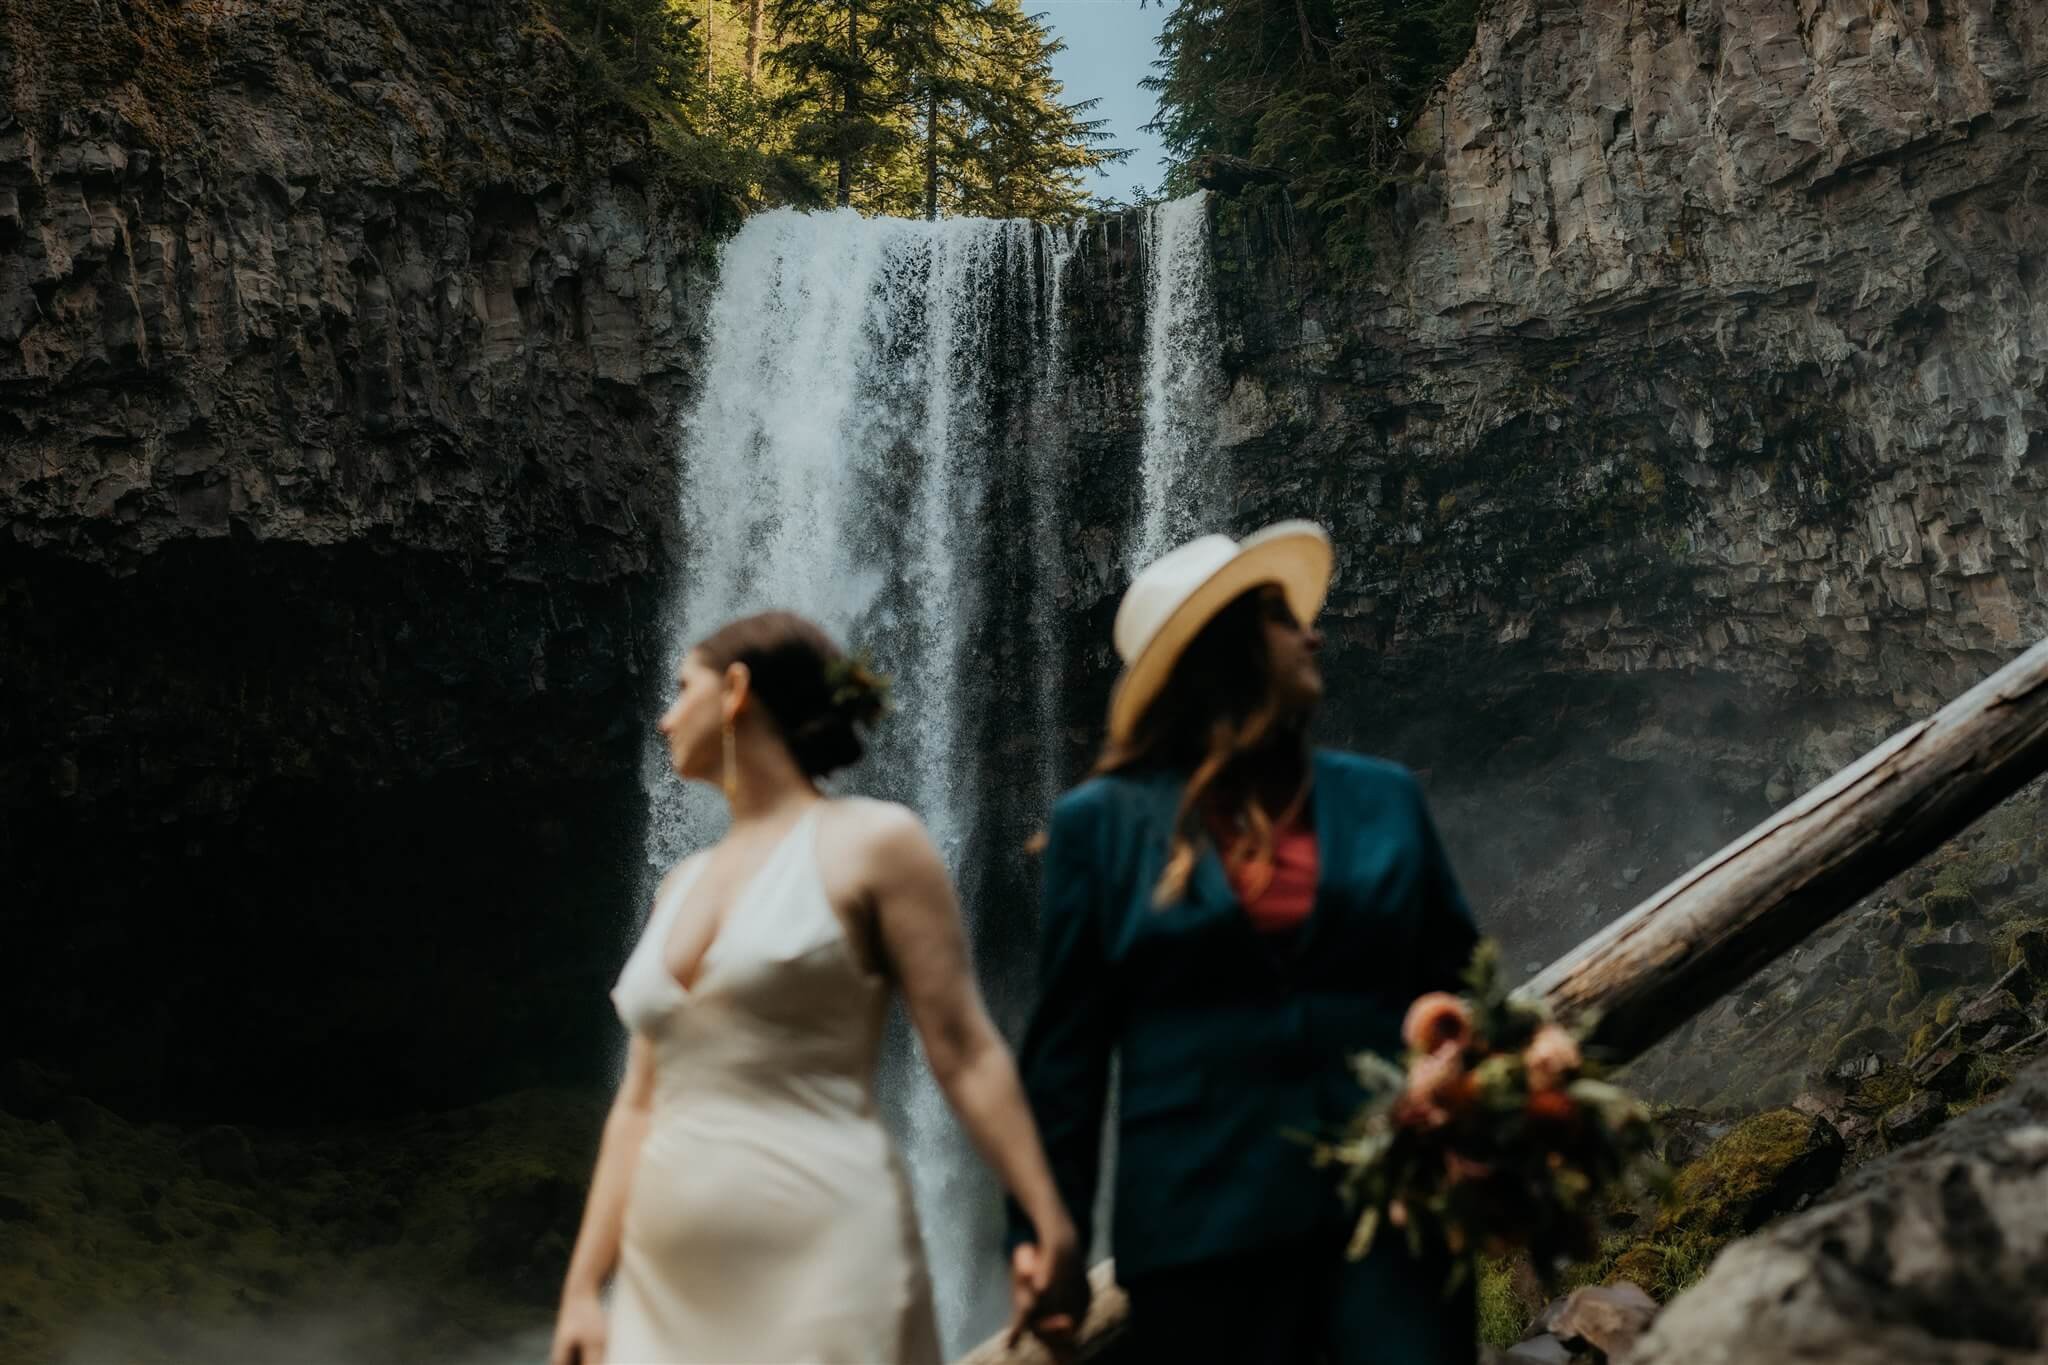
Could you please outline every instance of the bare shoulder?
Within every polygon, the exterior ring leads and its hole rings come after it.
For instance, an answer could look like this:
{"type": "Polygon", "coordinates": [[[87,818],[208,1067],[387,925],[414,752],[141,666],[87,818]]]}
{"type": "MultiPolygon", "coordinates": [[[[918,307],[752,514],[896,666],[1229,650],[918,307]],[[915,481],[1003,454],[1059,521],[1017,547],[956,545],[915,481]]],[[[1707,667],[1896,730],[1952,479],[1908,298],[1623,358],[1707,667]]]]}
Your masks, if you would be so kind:
{"type": "Polygon", "coordinates": [[[942,861],[923,821],[914,811],[898,803],[866,798],[839,798],[828,802],[821,825],[821,839],[832,862],[860,869],[860,879],[870,886],[937,869],[943,871],[942,861]]]}
{"type": "Polygon", "coordinates": [[[827,801],[823,821],[843,843],[867,847],[902,844],[907,841],[929,843],[929,836],[922,821],[914,811],[899,803],[863,797],[847,797],[827,801]]]}
{"type": "Polygon", "coordinates": [[[656,892],[657,899],[674,887],[709,858],[711,849],[701,849],[684,856],[671,866],[661,879],[656,892]]]}

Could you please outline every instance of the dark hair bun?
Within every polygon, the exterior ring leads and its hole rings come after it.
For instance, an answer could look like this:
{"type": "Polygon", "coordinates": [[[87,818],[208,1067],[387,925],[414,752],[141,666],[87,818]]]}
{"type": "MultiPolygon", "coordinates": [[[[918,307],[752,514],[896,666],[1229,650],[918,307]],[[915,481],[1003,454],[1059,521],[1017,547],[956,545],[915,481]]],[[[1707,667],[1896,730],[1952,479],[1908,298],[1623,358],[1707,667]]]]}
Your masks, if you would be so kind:
{"type": "Polygon", "coordinates": [[[799,768],[809,776],[821,777],[857,762],[865,754],[865,743],[850,719],[842,714],[834,713],[814,718],[794,731],[785,733],[786,742],[799,768]]]}
{"type": "Polygon", "coordinates": [[[866,750],[861,731],[873,725],[887,711],[889,682],[856,656],[848,656],[819,626],[792,612],[768,612],[731,622],[695,647],[705,662],[720,670],[737,661],[748,666],[751,690],[775,724],[799,769],[810,777],[824,777],[859,760],[866,750]]]}

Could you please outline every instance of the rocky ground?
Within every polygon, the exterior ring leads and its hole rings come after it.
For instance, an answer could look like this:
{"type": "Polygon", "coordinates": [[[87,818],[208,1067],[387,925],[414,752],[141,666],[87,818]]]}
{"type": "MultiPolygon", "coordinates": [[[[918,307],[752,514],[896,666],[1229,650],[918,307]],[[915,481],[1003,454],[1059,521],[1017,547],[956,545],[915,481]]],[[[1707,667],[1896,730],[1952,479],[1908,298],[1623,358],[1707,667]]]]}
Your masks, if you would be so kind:
{"type": "MultiPolygon", "coordinates": [[[[1807,1310],[1786,1307],[1773,1327],[1747,1325],[1769,1284],[1790,1284],[1797,1264],[1816,1277],[1818,1304],[1798,1330],[1834,1343],[1808,1358],[1930,1361],[2035,1358],[1969,1354],[1971,1323],[1982,1325],[1984,1350],[2047,1346],[2035,1308],[2025,1331],[1984,1316],[2006,1291],[1973,1285],[1956,1305],[1965,1335],[1921,1341],[1938,1323],[1937,1305],[1922,1305],[1936,1271],[1966,1279],[1981,1252],[1988,1284],[2048,1273],[2048,1247],[2039,1244],[2037,1218],[1997,1227],[1996,1247],[1963,1226],[1975,1215],[1928,1194],[1950,1181],[1972,1186],[1989,1205],[2033,1198],[2048,1134],[1992,1149],[1988,1134],[2038,1120],[2048,1071],[2033,1063],[2048,1047],[2048,831],[2041,822],[2042,784],[2034,784],[1879,895],[1849,913],[1625,1070],[1624,1079],[1658,1103],[1673,1180],[1668,1196],[1616,1208],[1601,1260],[1570,1275],[1584,1285],[1624,1282],[1674,1308],[1634,1361],[1785,1358],[1753,1353],[1807,1310]],[[1874,1301],[1895,1265],[1903,1268],[1891,1319],[1903,1335],[1856,1333],[1862,1305],[1837,1292],[1854,1282],[1874,1301]],[[1702,1338],[1714,1323],[1730,1354],[1714,1355],[1702,1338]],[[1841,1266],[1843,1227],[1861,1249],[1841,1266]],[[1772,1221],[1813,1208],[1813,1220],[1772,1221]]],[[[1526,1267],[1498,1263],[1486,1275],[1487,1337],[1511,1361],[1571,1358],[1553,1325],[1557,1312],[1526,1267]]]]}
{"type": "Polygon", "coordinates": [[[367,1365],[404,1359],[485,1365],[542,1358],[602,1119],[604,1098],[583,1092],[533,1091],[435,1115],[306,1129],[130,1123],[76,1094],[23,1099],[37,1081],[17,1075],[0,1121],[0,1358],[21,1362],[319,1362],[323,1365],[367,1365]]]}

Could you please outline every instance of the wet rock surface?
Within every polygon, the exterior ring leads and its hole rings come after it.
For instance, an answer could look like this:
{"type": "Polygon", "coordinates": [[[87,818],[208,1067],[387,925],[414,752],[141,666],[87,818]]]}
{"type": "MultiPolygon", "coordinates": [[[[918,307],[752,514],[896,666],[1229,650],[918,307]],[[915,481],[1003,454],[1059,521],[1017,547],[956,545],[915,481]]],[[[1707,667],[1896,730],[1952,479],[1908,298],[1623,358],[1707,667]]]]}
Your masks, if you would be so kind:
{"type": "Polygon", "coordinates": [[[2039,1362],[2048,1351],[2040,1288],[2048,1274],[2048,1229],[2039,1212],[2048,1205],[2048,1061],[2023,1071],[2003,1097],[1949,1123],[1933,1138],[1860,1168],[1823,1205],[1729,1248],[1696,1286],[1666,1308],[1654,1327],[1625,1359],[1632,1365],[1704,1365],[1792,1358],[1893,1365],[2039,1362]]]}

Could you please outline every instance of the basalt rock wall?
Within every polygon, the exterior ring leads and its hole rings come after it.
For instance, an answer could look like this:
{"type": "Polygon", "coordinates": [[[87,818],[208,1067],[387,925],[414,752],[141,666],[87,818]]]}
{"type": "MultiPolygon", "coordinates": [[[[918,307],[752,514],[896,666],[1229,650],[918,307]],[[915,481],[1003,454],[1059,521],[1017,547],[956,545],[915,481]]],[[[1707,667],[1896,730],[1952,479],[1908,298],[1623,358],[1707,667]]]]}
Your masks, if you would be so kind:
{"type": "Polygon", "coordinates": [[[399,1108],[602,1074],[613,1032],[602,1006],[639,860],[641,717],[675,493],[667,440],[689,373],[691,309],[720,207],[675,184],[647,127],[596,88],[540,8],[517,0],[418,3],[26,0],[0,16],[0,685],[0,832],[9,883],[0,910],[16,1106],[73,1086],[133,1112],[265,1115],[399,1108]]]}
{"type": "MultiPolygon", "coordinates": [[[[43,1075],[9,1083],[31,1095],[69,1084],[136,1110],[406,1106],[602,1071],[605,984],[629,928],[643,808],[638,775],[675,522],[670,432],[689,387],[718,205],[679,183],[645,124],[599,99],[544,14],[522,2],[27,0],[0,24],[0,807],[6,857],[7,1035],[43,1075]]],[[[1270,186],[1211,205],[1225,390],[1218,444],[1237,528],[1306,513],[1338,535],[1325,735],[1426,769],[1453,853],[1487,920],[1532,962],[1565,945],[1784,798],[1963,688],[2048,628],[2042,542],[2048,325],[2042,89],[2048,22],[2030,5],[1793,0],[1499,0],[1485,9],[1475,50],[1416,119],[1371,283],[1332,273],[1270,186]]],[[[1144,387],[1140,239],[1130,218],[1097,225],[1066,276],[1062,572],[1005,576],[1057,601],[1065,631],[1067,761],[1078,771],[1113,668],[1106,644],[1132,513],[1144,387]]],[[[1019,643],[995,643],[999,679],[1029,676],[1019,643]]],[[[1005,748],[1017,708],[989,717],[985,746],[1005,748]]],[[[1034,792],[995,827],[1028,833],[1034,792]]]]}
{"type": "MultiPolygon", "coordinates": [[[[1503,0],[1485,9],[1475,50],[1410,127],[1411,177],[1395,198],[1373,286],[1343,282],[1316,261],[1276,192],[1253,190],[1213,208],[1227,396],[1220,431],[1240,528],[1306,512],[1335,529],[1340,570],[1329,613],[1332,736],[1428,768],[1454,853],[1496,926],[1534,960],[1558,949],[1906,722],[1928,713],[2048,630],[2048,159],[2048,17],[2016,3],[1872,5],[1861,0],[1503,0]]],[[[1138,377],[1110,366],[1080,380],[1076,401],[1115,431],[1138,377]]],[[[1101,566],[1116,498],[1085,490],[1071,557],[1101,566]]]]}

